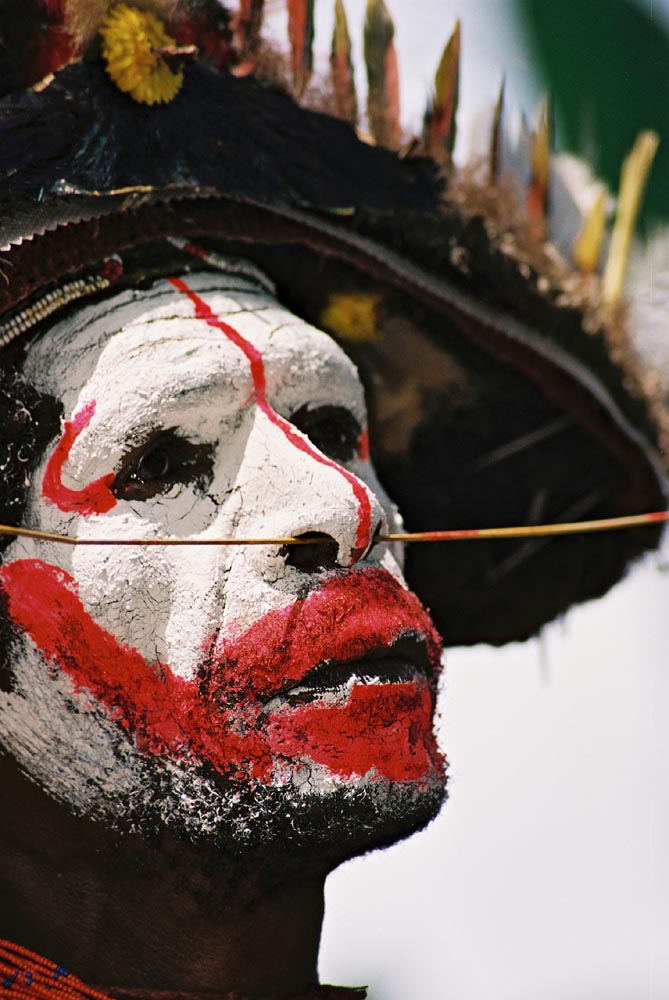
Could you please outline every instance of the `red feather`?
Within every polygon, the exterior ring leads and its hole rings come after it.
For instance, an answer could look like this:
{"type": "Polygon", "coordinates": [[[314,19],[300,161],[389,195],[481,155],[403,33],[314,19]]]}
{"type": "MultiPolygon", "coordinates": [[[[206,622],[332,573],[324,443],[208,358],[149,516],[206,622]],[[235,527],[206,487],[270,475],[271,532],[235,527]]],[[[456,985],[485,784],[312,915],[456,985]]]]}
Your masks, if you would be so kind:
{"type": "Polygon", "coordinates": [[[335,24],[332,41],[330,61],[337,111],[340,116],[353,124],[357,123],[358,115],[357,98],[354,77],[351,43],[345,11],[342,0],[336,0],[335,11],[335,24]]]}
{"type": "Polygon", "coordinates": [[[239,0],[239,9],[236,19],[236,33],[240,41],[239,49],[242,54],[254,53],[258,45],[263,16],[264,0],[239,0]]]}
{"type": "Polygon", "coordinates": [[[291,49],[294,93],[297,97],[301,96],[309,81],[313,68],[314,7],[314,0],[287,0],[289,23],[289,37],[291,49]]]}

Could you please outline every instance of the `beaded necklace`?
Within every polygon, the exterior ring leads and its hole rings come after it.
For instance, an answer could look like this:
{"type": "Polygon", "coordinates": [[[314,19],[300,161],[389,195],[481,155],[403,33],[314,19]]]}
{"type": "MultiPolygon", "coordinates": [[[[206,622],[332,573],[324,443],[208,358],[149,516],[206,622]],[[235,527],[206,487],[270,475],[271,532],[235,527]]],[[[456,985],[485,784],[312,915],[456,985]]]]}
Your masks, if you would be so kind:
{"type": "MultiPolygon", "coordinates": [[[[0,939],[0,1000],[206,1000],[245,1000],[239,994],[223,994],[141,989],[115,989],[110,987],[106,993],[88,986],[62,966],[52,962],[36,953],[6,940],[0,939]]],[[[291,1000],[365,1000],[367,991],[326,986],[314,986],[305,994],[291,1000]]],[[[265,1000],[281,1000],[268,996],[265,1000]]]]}
{"type": "Polygon", "coordinates": [[[27,949],[5,940],[0,940],[0,997],[15,1000],[111,1000],[107,995],[89,987],[61,966],[54,963],[27,949]]]}

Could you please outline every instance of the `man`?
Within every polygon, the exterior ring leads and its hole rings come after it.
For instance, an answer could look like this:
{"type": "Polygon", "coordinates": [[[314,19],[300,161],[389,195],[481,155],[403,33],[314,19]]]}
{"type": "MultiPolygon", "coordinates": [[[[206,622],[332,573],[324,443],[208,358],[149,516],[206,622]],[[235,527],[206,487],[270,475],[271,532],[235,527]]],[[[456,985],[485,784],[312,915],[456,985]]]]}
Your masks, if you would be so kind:
{"type": "MultiPolygon", "coordinates": [[[[91,56],[33,91],[8,93],[0,110],[6,144],[2,324],[6,454],[13,474],[5,499],[6,521],[51,537],[18,536],[6,546],[0,571],[5,629],[1,716],[0,930],[9,989],[32,990],[44,955],[113,995],[147,991],[292,996],[315,984],[324,876],[346,857],[404,836],[431,819],[444,797],[444,768],[431,730],[441,646],[431,617],[403,581],[400,554],[382,540],[398,519],[369,462],[368,417],[352,356],[366,377],[373,454],[414,527],[466,524],[648,510],[661,504],[663,481],[646,401],[629,392],[635,374],[610,362],[603,335],[582,340],[583,314],[558,309],[488,238],[482,225],[443,205],[434,167],[362,145],[345,125],[301,109],[281,94],[193,62],[176,28],[145,10],[116,3],[80,44],[91,56]],[[492,458],[505,448],[520,466],[492,458]]],[[[406,568],[449,642],[524,636],[568,604],[604,590],[652,539],[632,538],[518,554],[514,566],[493,546],[473,553],[414,557],[406,568]]],[[[50,987],[85,989],[53,968],[50,987]]]]}
{"type": "Polygon", "coordinates": [[[431,732],[440,645],[430,618],[406,588],[395,556],[373,537],[395,519],[360,444],[366,424],[363,392],[350,361],[330,339],[287,312],[262,288],[242,275],[202,273],[160,281],[142,293],[125,293],[67,317],[29,348],[22,373],[39,392],[58,401],[65,430],[47,446],[33,477],[24,521],[42,530],[110,538],[312,536],[308,547],[76,548],[18,538],[4,553],[1,575],[12,635],[7,647],[9,684],[0,708],[5,773],[15,786],[3,819],[1,935],[52,955],[87,979],[125,988],[142,982],[155,988],[299,992],[315,981],[324,876],[341,858],[409,832],[433,815],[443,797],[443,765],[431,732]],[[40,791],[18,777],[16,765],[40,791]]]}

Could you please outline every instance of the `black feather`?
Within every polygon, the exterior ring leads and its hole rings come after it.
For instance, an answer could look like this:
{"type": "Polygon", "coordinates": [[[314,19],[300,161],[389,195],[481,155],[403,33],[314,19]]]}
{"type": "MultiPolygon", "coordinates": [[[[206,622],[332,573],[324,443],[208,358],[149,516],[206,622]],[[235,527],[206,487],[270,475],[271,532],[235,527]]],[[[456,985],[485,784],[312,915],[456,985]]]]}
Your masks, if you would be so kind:
{"type": "Polygon", "coordinates": [[[239,79],[228,73],[217,73],[197,63],[186,67],[184,88],[169,105],[148,108],[118,91],[108,78],[101,63],[68,65],[45,91],[10,96],[0,103],[0,188],[4,201],[13,202],[27,199],[45,201],[65,187],[82,191],[109,191],[136,185],[174,188],[178,186],[213,189],[232,198],[274,205],[308,206],[326,211],[356,208],[385,209],[398,199],[406,209],[434,210],[440,190],[435,168],[430,161],[401,162],[391,153],[362,144],[348,124],[298,106],[284,93],[261,86],[252,78],[239,79]]]}

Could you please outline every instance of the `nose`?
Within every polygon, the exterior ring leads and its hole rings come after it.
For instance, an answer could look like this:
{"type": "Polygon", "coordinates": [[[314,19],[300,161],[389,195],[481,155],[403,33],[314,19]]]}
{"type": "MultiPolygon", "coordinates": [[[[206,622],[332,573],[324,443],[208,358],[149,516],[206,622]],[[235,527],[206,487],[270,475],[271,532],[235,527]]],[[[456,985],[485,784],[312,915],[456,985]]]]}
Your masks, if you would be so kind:
{"type": "MultiPolygon", "coordinates": [[[[313,573],[325,569],[332,569],[338,566],[339,545],[331,535],[321,532],[306,532],[298,536],[302,544],[287,546],[286,564],[304,573],[313,573]]],[[[367,551],[373,547],[375,538],[381,531],[381,522],[379,522],[372,536],[367,551]]]]}
{"type": "Polygon", "coordinates": [[[251,516],[245,529],[274,537],[299,537],[304,544],[288,546],[284,551],[287,565],[306,574],[324,569],[350,566],[364,558],[370,550],[375,535],[386,520],[382,504],[371,488],[360,478],[316,449],[305,436],[290,425],[283,426],[259,412],[247,443],[246,456],[253,459],[253,470],[247,465],[240,492],[245,513],[251,516]]]}

